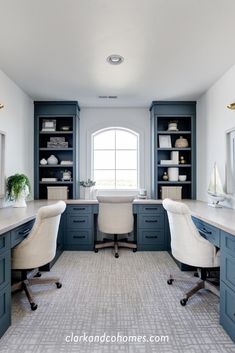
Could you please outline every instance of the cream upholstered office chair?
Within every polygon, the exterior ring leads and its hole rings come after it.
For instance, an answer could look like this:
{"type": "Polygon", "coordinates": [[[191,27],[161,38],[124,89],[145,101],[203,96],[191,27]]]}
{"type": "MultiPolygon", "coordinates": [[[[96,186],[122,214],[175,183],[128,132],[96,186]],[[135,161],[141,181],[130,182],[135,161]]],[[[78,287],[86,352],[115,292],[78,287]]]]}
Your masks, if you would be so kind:
{"type": "Polygon", "coordinates": [[[123,234],[127,234],[133,231],[134,225],[134,220],[132,207],[132,203],[134,199],[134,196],[97,196],[97,200],[99,201],[98,228],[102,232],[108,234],[114,234],[114,239],[115,240],[111,241],[107,239],[100,243],[95,243],[95,252],[98,252],[98,249],[110,247],[114,247],[115,257],[117,258],[119,257],[118,248],[121,247],[131,248],[135,252],[137,247],[135,243],[126,241],[127,239],[122,240],[118,240],[118,235],[123,234]]]}
{"type": "Polygon", "coordinates": [[[12,292],[16,290],[23,289],[25,292],[29,301],[32,310],[37,310],[37,305],[35,302],[31,291],[30,286],[36,284],[55,283],[58,289],[62,287],[58,277],[44,278],[34,278],[36,277],[40,277],[40,273],[38,273],[38,268],[45,265],[51,261],[52,261],[56,253],[56,249],[57,237],[61,214],[65,211],[66,205],[64,201],[60,201],[52,205],[41,207],[38,211],[34,225],[28,237],[24,240],[12,250],[12,270],[19,270],[21,273],[21,281],[12,285],[12,292]]]}
{"type": "MultiPolygon", "coordinates": [[[[173,201],[169,199],[165,199],[163,202],[163,206],[166,210],[168,215],[171,237],[171,248],[173,257],[182,263],[198,268],[198,272],[200,276],[200,279],[194,287],[190,291],[185,294],[184,298],[180,300],[181,305],[185,306],[189,298],[199,290],[203,288],[211,290],[214,294],[219,295],[219,292],[216,287],[209,282],[207,276],[208,270],[214,268],[219,267],[220,264],[219,259],[219,253],[214,245],[200,235],[200,234],[192,220],[190,210],[185,203],[173,201]]],[[[166,283],[171,284],[175,279],[172,274],[166,283]]]]}

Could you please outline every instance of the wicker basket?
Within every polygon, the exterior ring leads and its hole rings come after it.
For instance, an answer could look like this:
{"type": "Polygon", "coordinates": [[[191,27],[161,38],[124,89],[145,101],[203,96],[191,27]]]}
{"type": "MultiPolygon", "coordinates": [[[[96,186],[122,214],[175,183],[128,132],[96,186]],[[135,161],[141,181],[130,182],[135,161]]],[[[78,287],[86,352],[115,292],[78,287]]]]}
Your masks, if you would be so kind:
{"type": "Polygon", "coordinates": [[[49,186],[51,187],[47,187],[47,199],[52,200],[67,200],[68,198],[68,187],[64,186],[54,187],[56,186],[49,186]]]}
{"type": "Polygon", "coordinates": [[[176,140],[175,145],[176,148],[187,148],[189,144],[188,145],[188,141],[187,139],[182,137],[181,135],[180,138],[176,140]]]}

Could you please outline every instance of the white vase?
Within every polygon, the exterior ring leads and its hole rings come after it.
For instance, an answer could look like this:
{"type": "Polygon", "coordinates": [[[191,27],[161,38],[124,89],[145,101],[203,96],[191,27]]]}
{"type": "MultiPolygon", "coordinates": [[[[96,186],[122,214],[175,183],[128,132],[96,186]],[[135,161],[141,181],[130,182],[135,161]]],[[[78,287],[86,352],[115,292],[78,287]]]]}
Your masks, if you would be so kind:
{"type": "Polygon", "coordinates": [[[53,155],[52,155],[47,159],[47,163],[50,165],[57,165],[58,163],[58,159],[53,155]]]}
{"type": "Polygon", "coordinates": [[[27,207],[26,200],[26,199],[29,194],[29,189],[27,185],[26,185],[24,189],[21,192],[18,197],[15,201],[13,205],[13,207],[19,208],[23,208],[27,207]]]}
{"type": "Polygon", "coordinates": [[[92,192],[93,188],[91,187],[85,187],[84,190],[85,188],[84,192],[84,196],[85,200],[91,200],[92,198],[92,192]]]}

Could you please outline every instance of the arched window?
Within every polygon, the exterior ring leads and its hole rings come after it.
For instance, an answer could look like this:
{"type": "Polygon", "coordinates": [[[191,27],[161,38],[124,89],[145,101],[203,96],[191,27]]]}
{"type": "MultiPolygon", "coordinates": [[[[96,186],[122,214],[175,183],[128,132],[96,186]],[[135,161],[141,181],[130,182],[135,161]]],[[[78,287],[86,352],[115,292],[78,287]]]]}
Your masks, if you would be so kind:
{"type": "Polygon", "coordinates": [[[92,149],[92,176],[96,183],[96,187],[99,189],[137,189],[139,186],[139,150],[138,146],[139,134],[131,130],[124,128],[109,128],[107,129],[99,130],[92,135],[93,148],[92,149]]]}

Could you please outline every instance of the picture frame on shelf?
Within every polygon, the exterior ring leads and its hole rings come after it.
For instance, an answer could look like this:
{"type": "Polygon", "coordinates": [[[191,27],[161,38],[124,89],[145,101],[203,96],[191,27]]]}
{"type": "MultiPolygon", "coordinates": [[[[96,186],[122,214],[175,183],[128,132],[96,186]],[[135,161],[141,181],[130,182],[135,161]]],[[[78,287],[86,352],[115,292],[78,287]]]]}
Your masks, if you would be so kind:
{"type": "Polygon", "coordinates": [[[42,126],[42,131],[49,131],[53,132],[56,131],[56,120],[54,119],[43,119],[42,126]]]}
{"type": "Polygon", "coordinates": [[[170,135],[159,135],[159,147],[162,148],[172,148],[171,137],[170,135]]]}

